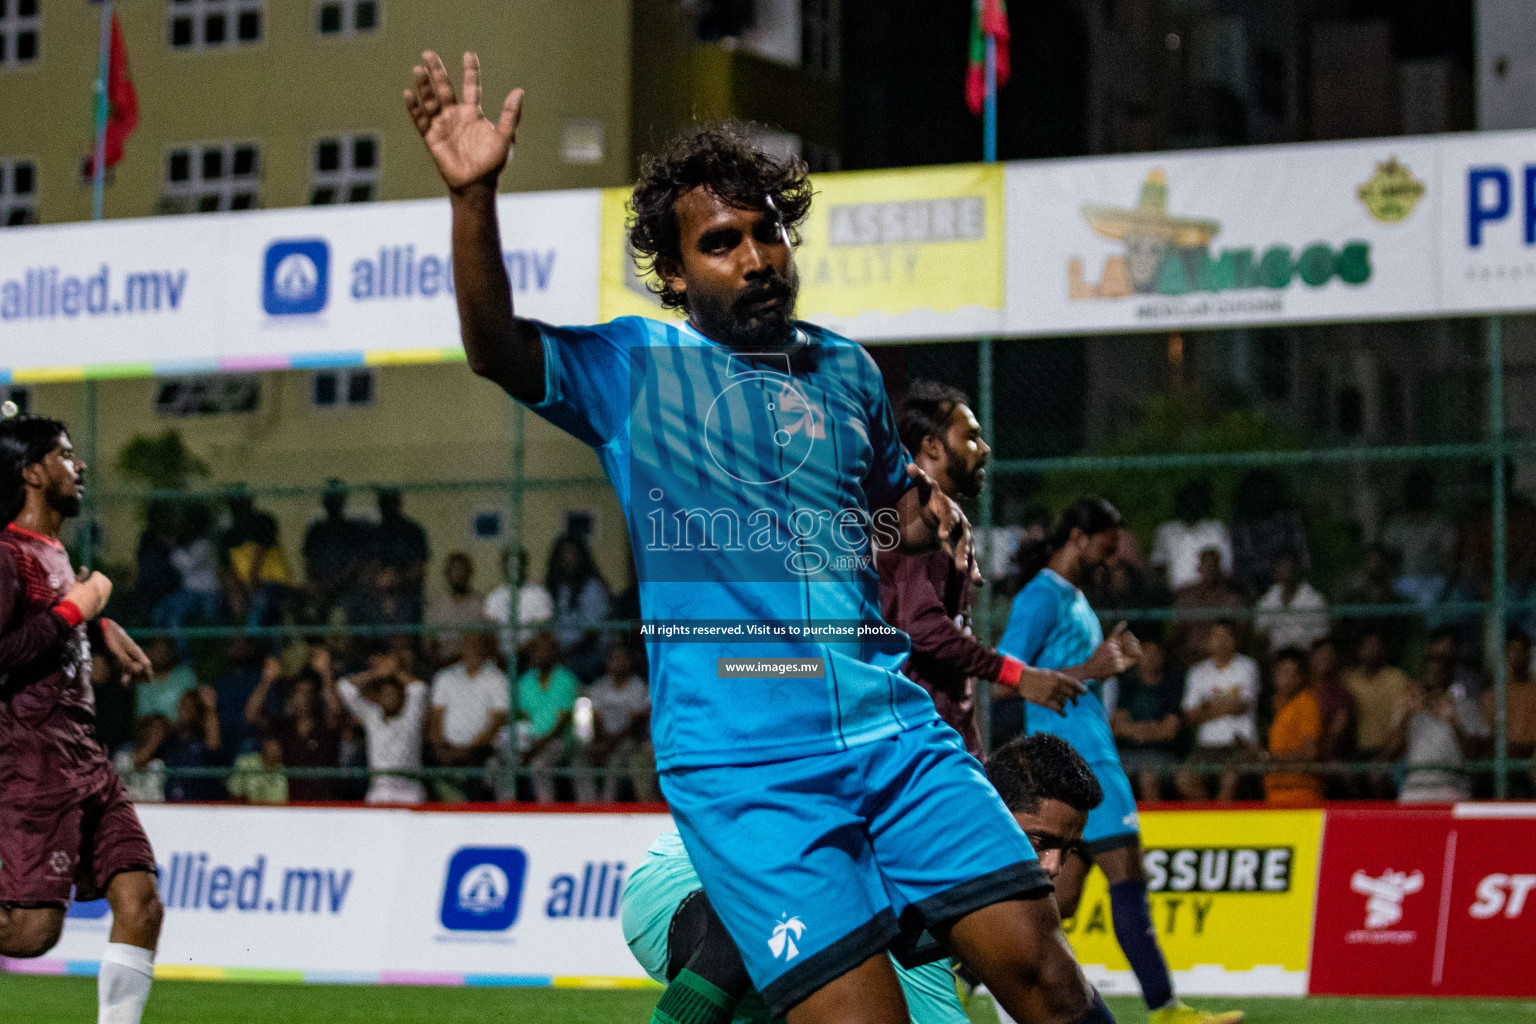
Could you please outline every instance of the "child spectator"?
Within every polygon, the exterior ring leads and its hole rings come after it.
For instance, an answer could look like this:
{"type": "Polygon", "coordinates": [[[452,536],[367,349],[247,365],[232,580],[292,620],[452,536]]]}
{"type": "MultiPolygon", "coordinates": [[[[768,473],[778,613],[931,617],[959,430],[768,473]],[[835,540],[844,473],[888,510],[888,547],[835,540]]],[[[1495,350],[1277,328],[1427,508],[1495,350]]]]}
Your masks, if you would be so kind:
{"type": "MultiPolygon", "coordinates": [[[[1323,737],[1323,710],[1307,674],[1307,654],[1299,647],[1285,647],[1276,653],[1273,670],[1275,698],[1275,716],[1269,732],[1268,761],[1277,764],[1318,761],[1323,737]]],[[[1320,802],[1324,796],[1322,780],[1315,773],[1302,771],[1271,771],[1265,775],[1265,802],[1280,806],[1310,806],[1320,802]]]]}
{"type": "Polygon", "coordinates": [[[1309,649],[1314,642],[1329,632],[1328,608],[1326,599],[1303,578],[1301,562],[1294,554],[1284,553],[1274,564],[1274,584],[1259,600],[1256,607],[1255,627],[1267,640],[1268,651],[1273,655],[1286,648],[1309,649]]]}
{"type": "MultiPolygon", "coordinates": [[[[286,694],[280,716],[269,715],[269,695],[281,676],[281,665],[275,657],[268,657],[264,663],[261,681],[246,702],[246,721],[267,736],[276,738],[282,750],[281,760],[285,768],[335,768],[339,763],[340,700],[333,681],[329,653],[323,648],[313,648],[308,665],[286,683],[286,694]]],[[[334,779],[297,777],[289,780],[289,796],[294,802],[336,800],[338,788],[334,779]]]]}
{"type": "Polygon", "coordinates": [[[1207,636],[1209,657],[1189,670],[1183,704],[1186,722],[1197,728],[1196,745],[1187,768],[1179,774],[1179,791],[1186,800],[1204,800],[1210,797],[1201,769],[1219,768],[1218,800],[1230,801],[1235,798],[1240,776],[1230,766],[1256,753],[1258,742],[1255,711],[1259,688],[1259,671],[1253,659],[1238,653],[1236,625],[1229,620],[1218,620],[1210,626],[1207,636]]]}
{"type": "Polygon", "coordinates": [[[424,724],[428,699],[427,684],[415,679],[402,659],[394,655],[373,655],[364,671],[340,681],[338,688],[341,699],[350,713],[362,724],[367,740],[368,764],[372,777],[365,801],[370,804],[417,804],[425,801],[425,790],[419,778],[424,724]]]}
{"type": "Polygon", "coordinates": [[[190,666],[181,663],[175,643],[170,637],[160,636],[150,641],[146,652],[154,670],[149,681],[138,683],[135,688],[134,701],[136,717],[143,718],[152,715],[162,715],[168,722],[176,720],[181,695],[198,686],[198,679],[190,666]]]}
{"type": "Polygon", "coordinates": [[[634,672],[633,653],[622,641],[611,642],[606,653],[606,674],[598,678],[586,691],[594,710],[595,738],[588,755],[591,765],[606,769],[601,790],[603,802],[617,801],[620,781],[625,776],[630,777],[637,801],[655,802],[659,796],[656,787],[653,749],[649,737],[650,700],[647,684],[634,672]]]}
{"type": "Polygon", "coordinates": [[[1183,674],[1168,662],[1162,643],[1150,638],[1141,641],[1141,657],[1137,665],[1120,675],[1119,699],[1111,723],[1126,773],[1136,784],[1139,800],[1156,801],[1162,798],[1162,780],[1175,766],[1184,684],[1183,674]]]}
{"type": "MultiPolygon", "coordinates": [[[[495,640],[489,632],[469,632],[462,635],[462,659],[438,672],[432,682],[430,708],[427,721],[427,736],[437,763],[444,766],[483,767],[491,756],[496,738],[509,723],[509,692],[507,676],[491,661],[495,640]]],[[[438,787],[444,801],[464,800],[464,792],[442,782],[438,787]]]]}
{"type": "MultiPolygon", "coordinates": [[[[530,768],[535,799],[540,803],[552,803],[557,799],[553,770],[571,762],[570,731],[579,683],[573,672],[559,664],[559,644],[553,632],[546,630],[535,635],[525,649],[531,667],[518,679],[518,718],[525,722],[529,745],[523,756],[523,764],[530,768]]],[[[576,799],[581,802],[594,802],[597,795],[590,779],[578,773],[575,778],[576,799]]]]}
{"type": "Polygon", "coordinates": [[[259,750],[242,754],[234,760],[234,772],[228,780],[227,786],[230,796],[250,804],[281,805],[288,803],[289,789],[282,759],[282,743],[275,735],[262,738],[259,750]]]}

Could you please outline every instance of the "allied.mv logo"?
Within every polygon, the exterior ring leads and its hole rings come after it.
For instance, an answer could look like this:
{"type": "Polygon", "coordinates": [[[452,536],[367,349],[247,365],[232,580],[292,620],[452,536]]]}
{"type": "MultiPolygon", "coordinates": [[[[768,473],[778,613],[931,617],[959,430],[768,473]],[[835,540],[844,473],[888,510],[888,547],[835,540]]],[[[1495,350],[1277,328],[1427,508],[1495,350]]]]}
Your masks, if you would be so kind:
{"type": "Polygon", "coordinates": [[[503,931],[510,927],[518,917],[526,869],[526,854],[520,848],[463,848],[455,852],[449,862],[440,912],[441,925],[452,931],[503,931]]]}
{"type": "Polygon", "coordinates": [[[280,240],[272,243],[266,249],[263,279],[263,307],[268,314],[276,316],[317,313],[326,306],[328,299],[329,246],[325,239],[280,240]]]}
{"type": "Polygon", "coordinates": [[[803,922],[797,917],[789,917],[785,914],[775,925],[768,944],[775,959],[782,957],[787,961],[796,958],[799,952],[797,944],[805,929],[803,922]]]}

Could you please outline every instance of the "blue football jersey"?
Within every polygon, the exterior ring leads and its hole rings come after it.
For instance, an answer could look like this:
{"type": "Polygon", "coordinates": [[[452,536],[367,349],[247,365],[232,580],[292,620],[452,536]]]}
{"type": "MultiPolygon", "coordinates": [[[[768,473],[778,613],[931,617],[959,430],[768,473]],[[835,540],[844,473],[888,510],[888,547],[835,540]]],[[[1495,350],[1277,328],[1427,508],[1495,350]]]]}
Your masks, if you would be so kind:
{"type": "MultiPolygon", "coordinates": [[[[1005,632],[997,649],[1037,668],[1064,669],[1087,661],[1103,639],[1102,627],[1082,591],[1051,569],[1042,569],[1014,598],[1005,632]]],[[[1088,762],[1109,761],[1118,762],[1118,753],[1097,692],[1097,681],[1091,681],[1091,691],[1067,707],[1065,717],[1039,705],[1025,704],[1028,732],[1051,732],[1068,741],[1088,762]]]]}
{"type": "Polygon", "coordinates": [[[767,762],[839,750],[887,737],[937,717],[928,695],[900,672],[909,651],[906,636],[881,624],[872,545],[897,543],[895,504],[908,487],[907,462],[878,368],[862,347],[813,325],[798,324],[796,344],[776,352],[745,354],[720,345],[686,325],[629,316],[590,328],[541,327],[546,363],[545,397],[531,409],[594,448],[623,506],[639,581],[642,612],[649,625],[686,627],[686,633],[647,633],[657,764],[661,769],[767,762]],[[824,678],[725,675],[718,658],[823,658],[824,678]],[[759,632],[766,626],[782,627],[773,639],[759,632]]]}

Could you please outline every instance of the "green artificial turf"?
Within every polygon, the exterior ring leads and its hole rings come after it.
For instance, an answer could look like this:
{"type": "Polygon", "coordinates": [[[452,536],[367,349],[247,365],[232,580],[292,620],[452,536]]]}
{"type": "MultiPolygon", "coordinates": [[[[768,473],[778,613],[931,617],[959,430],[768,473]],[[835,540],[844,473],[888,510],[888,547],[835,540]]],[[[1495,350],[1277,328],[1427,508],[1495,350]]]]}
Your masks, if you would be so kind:
{"type": "MultiPolygon", "coordinates": [[[[453,988],[295,985],[165,981],[156,983],[143,1024],[493,1024],[583,1024],[612,1021],[646,1024],[658,994],[654,991],[597,991],[512,988],[453,988]]],[[[1204,999],[1190,999],[1192,1004],[1208,1009],[1244,1009],[1251,1024],[1427,1024],[1453,1021],[1457,1024],[1536,1024],[1536,1001],[1351,999],[1204,999]]],[[[0,974],[0,1020],[44,1024],[78,1024],[95,1018],[95,981],[89,978],[32,977],[0,974]]],[[[1138,999],[1112,998],[1108,1002],[1122,1024],[1144,1024],[1147,1016],[1138,999]]]]}

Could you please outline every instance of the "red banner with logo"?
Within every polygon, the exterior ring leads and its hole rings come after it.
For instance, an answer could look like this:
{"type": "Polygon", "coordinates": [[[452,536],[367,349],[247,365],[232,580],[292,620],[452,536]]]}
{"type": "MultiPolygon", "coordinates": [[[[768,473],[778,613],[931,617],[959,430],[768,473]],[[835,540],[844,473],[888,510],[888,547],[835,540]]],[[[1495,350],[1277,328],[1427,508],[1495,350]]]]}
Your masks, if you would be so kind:
{"type": "Polygon", "coordinates": [[[1536,997],[1536,973],[1530,962],[1536,946],[1536,805],[1490,804],[1435,810],[1331,810],[1327,813],[1317,897],[1309,988],[1312,994],[1536,997]]]}

